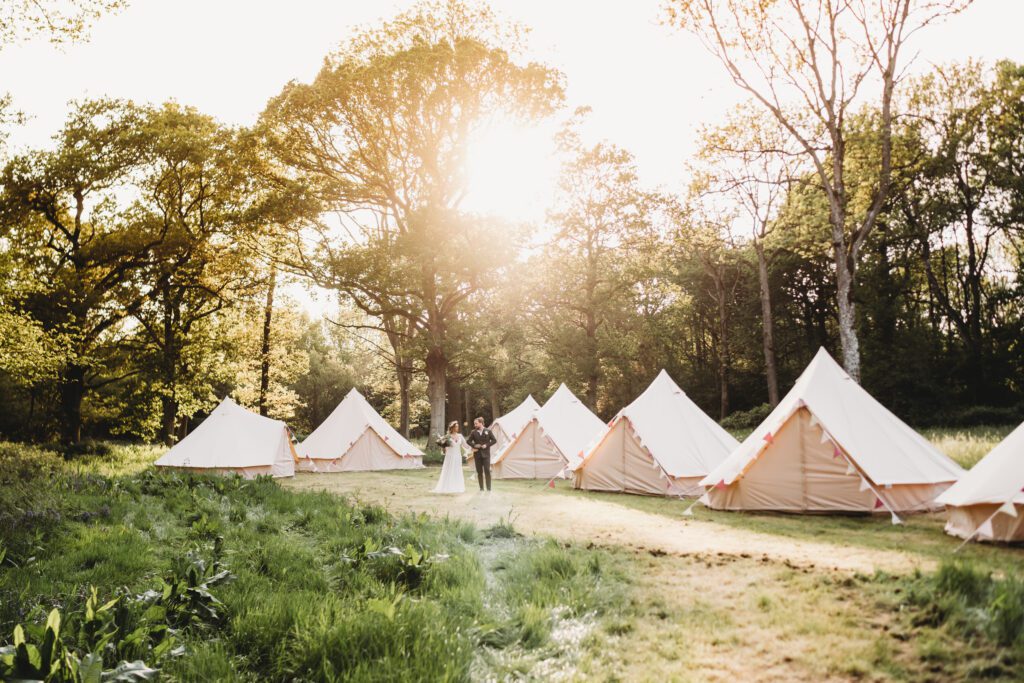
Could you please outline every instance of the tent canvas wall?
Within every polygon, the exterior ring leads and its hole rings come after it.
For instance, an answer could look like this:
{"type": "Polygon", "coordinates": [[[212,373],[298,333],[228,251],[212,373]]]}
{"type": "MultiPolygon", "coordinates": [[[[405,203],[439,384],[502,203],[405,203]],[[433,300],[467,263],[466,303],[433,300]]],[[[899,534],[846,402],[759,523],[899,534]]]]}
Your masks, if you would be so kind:
{"type": "Polygon", "coordinates": [[[422,453],[381,417],[354,387],[335,409],[298,447],[299,460],[298,467],[299,471],[318,472],[365,471],[422,468],[422,453]]]}
{"type": "Polygon", "coordinates": [[[495,419],[490,428],[498,442],[493,447],[496,452],[500,452],[528,423],[536,410],[541,408],[532,395],[528,395],[524,401],[511,411],[495,419]]]}
{"type": "Polygon", "coordinates": [[[156,466],[214,473],[235,473],[249,479],[262,474],[277,477],[294,476],[296,455],[292,445],[289,431],[283,422],[258,415],[240,406],[229,398],[225,398],[198,427],[155,462],[156,466]]]}
{"type": "Polygon", "coordinates": [[[570,471],[576,467],[582,457],[582,451],[604,427],[602,420],[592,413],[563,383],[542,408],[534,413],[531,419],[492,461],[493,477],[500,479],[550,479],[570,471]]]}
{"type": "Polygon", "coordinates": [[[663,369],[646,390],[635,400],[619,412],[574,472],[574,487],[578,489],[658,495],[699,496],[704,491],[699,482],[740,444],[686,396],[663,369]]]}
{"type": "Polygon", "coordinates": [[[937,502],[946,506],[948,512],[947,533],[958,537],[985,541],[1024,542],[1024,424],[1021,424],[955,484],[937,498],[937,502]]]}
{"type": "Polygon", "coordinates": [[[874,399],[850,377],[822,348],[777,408],[727,459],[700,482],[708,491],[701,500],[713,508],[731,510],[773,510],[793,512],[912,512],[938,509],[935,498],[961,477],[964,471],[874,399]]]}

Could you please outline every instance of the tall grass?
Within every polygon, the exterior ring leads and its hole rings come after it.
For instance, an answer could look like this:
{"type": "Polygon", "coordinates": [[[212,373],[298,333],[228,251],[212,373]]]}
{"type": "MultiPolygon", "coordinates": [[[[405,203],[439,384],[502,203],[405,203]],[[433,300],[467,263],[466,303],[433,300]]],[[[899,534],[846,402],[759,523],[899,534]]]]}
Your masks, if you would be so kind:
{"type": "Polygon", "coordinates": [[[171,620],[169,612],[152,613],[135,598],[189,573],[189,550],[215,555],[231,571],[232,581],[201,589],[211,594],[217,618],[201,631],[183,630],[175,636],[185,648],[181,657],[145,650],[170,677],[185,680],[260,680],[453,681],[504,676],[500,657],[482,657],[481,652],[535,650],[559,657],[562,651],[551,643],[552,631],[563,617],[608,609],[624,590],[614,585],[622,577],[590,562],[583,551],[517,537],[491,539],[467,522],[416,515],[394,516],[380,506],[361,504],[321,492],[291,492],[268,479],[244,480],[137,468],[152,455],[139,448],[119,447],[67,461],[50,450],[0,444],[0,521],[4,558],[0,572],[0,645],[5,644],[17,623],[41,623],[53,607],[65,611],[74,634],[77,609],[92,586],[103,601],[119,596],[129,613],[124,623],[145,624],[145,614],[171,620]]]}
{"type": "Polygon", "coordinates": [[[983,426],[970,428],[932,428],[923,430],[922,434],[939,450],[944,453],[963,467],[969,469],[980,460],[1012,431],[1012,426],[997,427],[993,426],[983,426]]]}

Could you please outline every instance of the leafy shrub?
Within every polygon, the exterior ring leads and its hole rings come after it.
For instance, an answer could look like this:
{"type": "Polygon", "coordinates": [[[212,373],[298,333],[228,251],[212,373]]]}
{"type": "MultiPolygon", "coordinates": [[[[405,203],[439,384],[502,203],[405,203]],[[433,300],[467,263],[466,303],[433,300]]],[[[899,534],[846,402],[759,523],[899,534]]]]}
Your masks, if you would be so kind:
{"type": "Polygon", "coordinates": [[[60,450],[66,459],[74,459],[83,456],[94,456],[105,457],[109,456],[113,453],[113,449],[107,442],[86,439],[76,443],[60,445],[60,450]]]}
{"type": "MultiPolygon", "coordinates": [[[[193,551],[187,554],[183,566],[161,578],[159,589],[147,591],[137,598],[148,607],[145,614],[150,621],[165,621],[170,628],[185,629],[190,627],[221,624],[225,616],[224,604],[212,594],[211,588],[233,578],[233,574],[216,559],[209,563],[193,551]]],[[[215,557],[220,554],[220,539],[215,547],[215,557]]]]}
{"type": "Polygon", "coordinates": [[[766,419],[772,410],[771,404],[765,403],[754,407],[746,411],[738,411],[734,412],[722,419],[720,423],[722,427],[728,430],[742,430],[753,429],[766,419]]]}
{"type": "Polygon", "coordinates": [[[86,621],[87,626],[101,624],[92,634],[91,643],[82,643],[91,649],[84,654],[76,648],[67,646],[61,638],[61,615],[58,609],[51,610],[42,629],[17,625],[14,630],[12,644],[0,648],[0,676],[5,680],[28,680],[58,683],[99,683],[103,681],[125,682],[155,679],[158,672],[141,661],[119,663],[114,669],[104,671],[103,651],[115,632],[103,627],[109,622],[98,615],[109,612],[115,601],[96,608],[94,591],[89,606],[91,617],[86,621]]]}

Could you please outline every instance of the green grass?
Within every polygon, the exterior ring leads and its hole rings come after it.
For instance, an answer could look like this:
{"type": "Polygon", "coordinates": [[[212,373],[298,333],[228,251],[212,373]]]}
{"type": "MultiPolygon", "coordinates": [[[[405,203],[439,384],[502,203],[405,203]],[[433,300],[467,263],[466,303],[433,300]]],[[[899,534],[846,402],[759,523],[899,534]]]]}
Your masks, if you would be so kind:
{"type": "MultiPolygon", "coordinates": [[[[893,525],[888,515],[859,516],[841,515],[799,515],[763,512],[718,512],[697,504],[692,510],[693,518],[784,537],[882,550],[911,552],[939,561],[949,557],[961,542],[944,533],[945,515],[941,513],[903,516],[903,525],[893,525]]],[[[922,433],[940,450],[966,468],[971,467],[1012,431],[1012,427],[979,427],[968,429],[931,429],[922,433]]],[[[566,495],[593,498],[668,517],[678,519],[693,502],[656,497],[575,491],[570,482],[559,481],[554,491],[566,495]]],[[[1012,548],[972,543],[958,551],[957,555],[995,570],[1012,569],[1024,563],[1024,549],[1012,548]]]]}
{"type": "MultiPolygon", "coordinates": [[[[115,447],[112,452],[69,463],[44,450],[4,444],[0,446],[0,527],[6,556],[0,568],[0,643],[8,641],[16,623],[40,624],[54,606],[64,612],[66,644],[84,655],[89,648],[73,635],[80,631],[85,595],[95,586],[102,601],[120,595],[130,623],[153,625],[137,596],[187,575],[186,552],[228,568],[234,580],[208,589],[222,605],[223,620],[201,620],[172,637],[185,649],[181,657],[157,656],[151,646],[141,652],[171,680],[462,680],[503,677],[517,665],[556,661],[569,668],[582,653],[568,650],[551,638],[563,622],[585,614],[597,621],[625,600],[625,574],[590,552],[514,535],[491,538],[464,521],[435,519],[422,515],[393,515],[381,507],[354,503],[326,493],[302,493],[285,490],[270,480],[249,481],[138,469],[148,456],[133,447],[115,447]]],[[[120,645],[107,658],[131,649],[120,645]]]]}
{"type": "MultiPolygon", "coordinates": [[[[104,665],[139,657],[160,668],[166,680],[487,680],[675,677],[684,669],[699,680],[721,661],[764,660],[779,641],[794,655],[777,669],[808,680],[822,677],[906,680],[1015,679],[1024,664],[1024,549],[970,543],[949,562],[958,541],[942,533],[942,515],[908,516],[905,525],[892,527],[887,517],[721,513],[696,507],[694,518],[783,537],[907,553],[936,560],[938,571],[905,575],[844,576],[823,570],[799,570],[778,561],[761,559],[755,546],[746,558],[660,556],[630,549],[590,548],[521,535],[513,516],[485,530],[459,519],[400,514],[326,493],[290,491],[275,483],[157,473],[148,467],[161,448],[115,445],[67,460],[42,448],[0,444],[0,615],[0,645],[9,642],[15,623],[40,625],[53,607],[63,612],[65,642],[83,653],[84,604],[93,586],[102,600],[119,596],[119,635],[153,623],[136,597],[186,575],[188,552],[226,567],[234,579],[209,588],[220,605],[218,619],[197,619],[172,636],[183,656],[156,655],[153,639],[140,644],[117,640],[104,665]]],[[[956,460],[970,465],[1010,430],[989,429],[931,430],[926,435],[956,460]]],[[[562,481],[548,495],[583,496],[679,520],[688,502],[654,497],[576,492],[562,481]]],[[[535,482],[502,481],[501,489],[536,493],[535,482]]],[[[435,469],[390,475],[428,482],[437,475],[435,469]]]]}

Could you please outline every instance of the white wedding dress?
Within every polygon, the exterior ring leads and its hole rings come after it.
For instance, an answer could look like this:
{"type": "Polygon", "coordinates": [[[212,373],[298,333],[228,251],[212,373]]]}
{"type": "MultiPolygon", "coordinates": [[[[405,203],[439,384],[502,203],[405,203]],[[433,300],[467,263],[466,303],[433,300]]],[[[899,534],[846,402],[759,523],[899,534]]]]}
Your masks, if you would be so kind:
{"type": "Polygon", "coordinates": [[[463,452],[472,452],[465,439],[461,434],[452,434],[451,438],[452,444],[445,449],[445,456],[438,484],[433,490],[434,493],[465,493],[465,481],[462,464],[463,452]]]}

